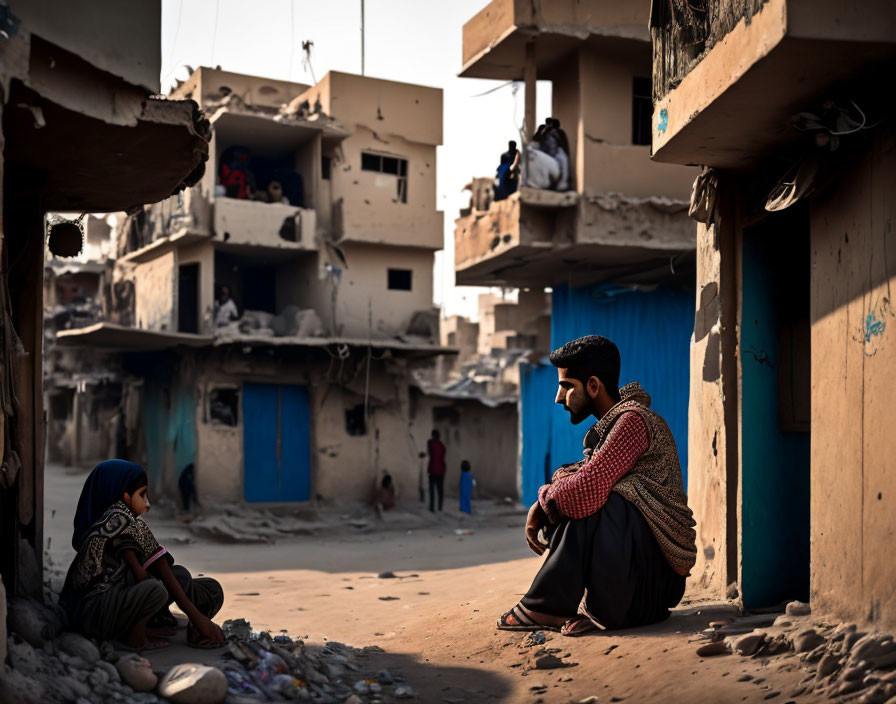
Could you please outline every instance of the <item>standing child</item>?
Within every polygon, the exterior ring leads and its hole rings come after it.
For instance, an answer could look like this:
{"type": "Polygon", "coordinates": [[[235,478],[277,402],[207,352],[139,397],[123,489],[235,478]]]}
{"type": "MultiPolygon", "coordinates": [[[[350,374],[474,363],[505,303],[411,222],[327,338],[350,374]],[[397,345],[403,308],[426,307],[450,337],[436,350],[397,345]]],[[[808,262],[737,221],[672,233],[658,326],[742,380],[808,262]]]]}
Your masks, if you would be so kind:
{"type": "Polygon", "coordinates": [[[185,568],[175,565],[171,556],[156,540],[146,523],[139,517],[150,508],[147,476],[139,465],[120,460],[109,460],[98,465],[87,478],[76,509],[72,544],[77,553],[68,572],[60,599],[73,627],[91,637],[118,640],[135,649],[148,650],[168,646],[167,640],[151,639],[151,619],[158,626],[177,625],[167,607],[175,601],[189,619],[187,643],[196,647],[216,647],[224,643],[222,631],[210,619],[223,605],[223,592],[219,583],[209,578],[194,579],[185,568]]]}
{"type": "Polygon", "coordinates": [[[460,498],[460,511],[471,514],[471,505],[474,482],[471,472],[471,466],[469,461],[463,460],[461,463],[461,470],[459,494],[460,498]]]}

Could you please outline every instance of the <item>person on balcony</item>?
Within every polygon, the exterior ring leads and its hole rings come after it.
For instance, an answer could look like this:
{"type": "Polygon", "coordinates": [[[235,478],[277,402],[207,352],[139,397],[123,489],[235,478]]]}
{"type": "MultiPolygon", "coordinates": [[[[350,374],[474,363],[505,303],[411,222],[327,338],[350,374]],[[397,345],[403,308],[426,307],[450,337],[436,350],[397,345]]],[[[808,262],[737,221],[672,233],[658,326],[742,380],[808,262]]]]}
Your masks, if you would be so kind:
{"type": "Polygon", "coordinates": [[[602,336],[588,336],[570,342],[549,355],[558,372],[559,388],[556,398],[576,425],[592,415],[599,420],[585,435],[585,460],[558,468],[549,484],[542,486],[526,520],[526,540],[535,553],[549,552],[526,595],[499,619],[497,629],[513,631],[558,630],[564,635],[576,636],[599,629],[627,628],[663,621],[683,596],[686,578],[696,561],[695,521],[687,503],[675,441],[664,419],[649,409],[650,398],[636,382],[619,389],[620,356],[616,345],[602,336]]]}
{"type": "Polygon", "coordinates": [[[215,327],[218,328],[226,326],[240,317],[237,307],[231,297],[231,292],[229,286],[223,284],[219,290],[218,300],[215,305],[214,320],[215,327]]]}
{"type": "Polygon", "coordinates": [[[494,190],[494,200],[499,201],[507,198],[518,189],[519,179],[520,155],[516,142],[512,140],[508,142],[508,148],[506,152],[501,155],[499,167],[497,169],[494,190]]]}

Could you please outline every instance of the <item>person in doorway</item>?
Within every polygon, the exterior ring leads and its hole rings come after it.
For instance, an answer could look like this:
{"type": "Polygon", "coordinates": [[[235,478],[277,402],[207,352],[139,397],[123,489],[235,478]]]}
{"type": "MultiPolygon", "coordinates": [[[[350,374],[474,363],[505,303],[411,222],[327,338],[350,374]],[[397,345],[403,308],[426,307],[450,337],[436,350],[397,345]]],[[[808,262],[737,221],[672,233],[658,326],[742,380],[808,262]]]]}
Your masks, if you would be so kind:
{"type": "Polygon", "coordinates": [[[444,481],[446,470],[445,458],[446,448],[440,440],[439,430],[433,429],[427,445],[427,451],[429,459],[428,464],[429,490],[429,511],[436,512],[436,493],[438,497],[437,504],[438,511],[442,511],[443,505],[444,481]]]}
{"type": "Polygon", "coordinates": [[[215,306],[214,321],[216,328],[225,326],[240,318],[236,305],[232,299],[230,287],[226,285],[222,285],[219,289],[218,299],[215,306]]]}
{"type": "Polygon", "coordinates": [[[472,476],[470,462],[464,459],[461,463],[461,471],[459,491],[459,504],[460,511],[468,514],[472,513],[471,505],[474,485],[475,481],[472,476]]]}
{"type": "Polygon", "coordinates": [[[127,647],[139,650],[159,649],[169,644],[158,636],[170,635],[177,623],[167,607],[175,601],[189,619],[187,642],[195,647],[217,647],[225,643],[221,629],[210,620],[223,606],[223,590],[216,580],[209,578],[193,578],[189,571],[175,564],[170,554],[156,540],[147,524],[139,517],[150,509],[147,475],[139,465],[121,460],[109,460],[98,465],[87,478],[76,509],[72,542],[76,555],[67,574],[60,600],[71,626],[92,638],[121,641],[127,647]]]}
{"type": "Polygon", "coordinates": [[[665,619],[684,594],[685,580],[696,560],[695,522],[687,503],[675,441],[664,419],[649,409],[650,398],[636,382],[619,389],[620,355],[616,345],[602,336],[588,336],[570,342],[551,353],[550,360],[558,369],[559,389],[556,398],[576,425],[592,415],[598,419],[585,436],[585,459],[557,470],[550,483],[542,487],[526,521],[526,539],[536,555],[550,551],[527,593],[517,605],[501,616],[496,627],[503,630],[558,630],[565,635],[580,635],[599,628],[617,629],[654,623],[665,619]]]}

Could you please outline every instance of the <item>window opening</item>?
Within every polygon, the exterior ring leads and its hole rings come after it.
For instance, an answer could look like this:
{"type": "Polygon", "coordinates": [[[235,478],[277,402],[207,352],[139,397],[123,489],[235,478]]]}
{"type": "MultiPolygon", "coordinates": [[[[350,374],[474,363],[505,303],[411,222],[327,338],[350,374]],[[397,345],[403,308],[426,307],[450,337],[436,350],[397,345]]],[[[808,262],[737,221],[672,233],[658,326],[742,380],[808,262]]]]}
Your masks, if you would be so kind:
{"type": "Polygon", "coordinates": [[[234,388],[215,388],[210,391],[209,396],[209,414],[212,424],[217,424],[229,426],[236,426],[238,423],[238,391],[234,388]]]}
{"type": "Polygon", "coordinates": [[[407,203],[407,197],[408,185],[407,181],[408,167],[407,159],[362,152],[361,157],[361,169],[396,176],[396,199],[402,203],[407,203]]]}
{"type": "Polygon", "coordinates": [[[652,119],[653,109],[651,79],[647,77],[636,77],[633,80],[632,119],[632,144],[637,145],[650,145],[652,137],[652,119]]]}
{"type": "Polygon", "coordinates": [[[412,290],[412,271],[405,269],[388,269],[388,289],[393,290],[401,290],[408,291],[412,290]]]}
{"type": "Polygon", "coordinates": [[[367,434],[364,404],[359,404],[349,409],[345,410],[345,425],[347,434],[351,436],[362,436],[367,434]]]}
{"type": "Polygon", "coordinates": [[[327,156],[322,156],[321,169],[321,178],[324,180],[330,180],[331,176],[331,165],[332,161],[331,157],[327,156]]]}
{"type": "Polygon", "coordinates": [[[178,273],[178,331],[185,333],[199,333],[199,263],[192,263],[179,266],[178,273]]]}

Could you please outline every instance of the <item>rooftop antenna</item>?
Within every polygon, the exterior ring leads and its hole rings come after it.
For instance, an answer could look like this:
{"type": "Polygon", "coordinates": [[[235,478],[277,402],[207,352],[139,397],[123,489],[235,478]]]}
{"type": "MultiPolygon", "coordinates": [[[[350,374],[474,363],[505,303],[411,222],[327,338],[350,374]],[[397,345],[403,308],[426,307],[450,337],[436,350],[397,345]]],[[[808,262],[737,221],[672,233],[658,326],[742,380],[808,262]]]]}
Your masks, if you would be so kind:
{"type": "Polygon", "coordinates": [[[365,76],[365,0],[360,0],[361,18],[361,75],[365,76]]]}
{"type": "Polygon", "coordinates": [[[303,68],[310,72],[314,84],[317,83],[311,62],[311,52],[313,45],[313,40],[304,40],[302,43],[302,49],[304,54],[303,63],[303,68]]]}

